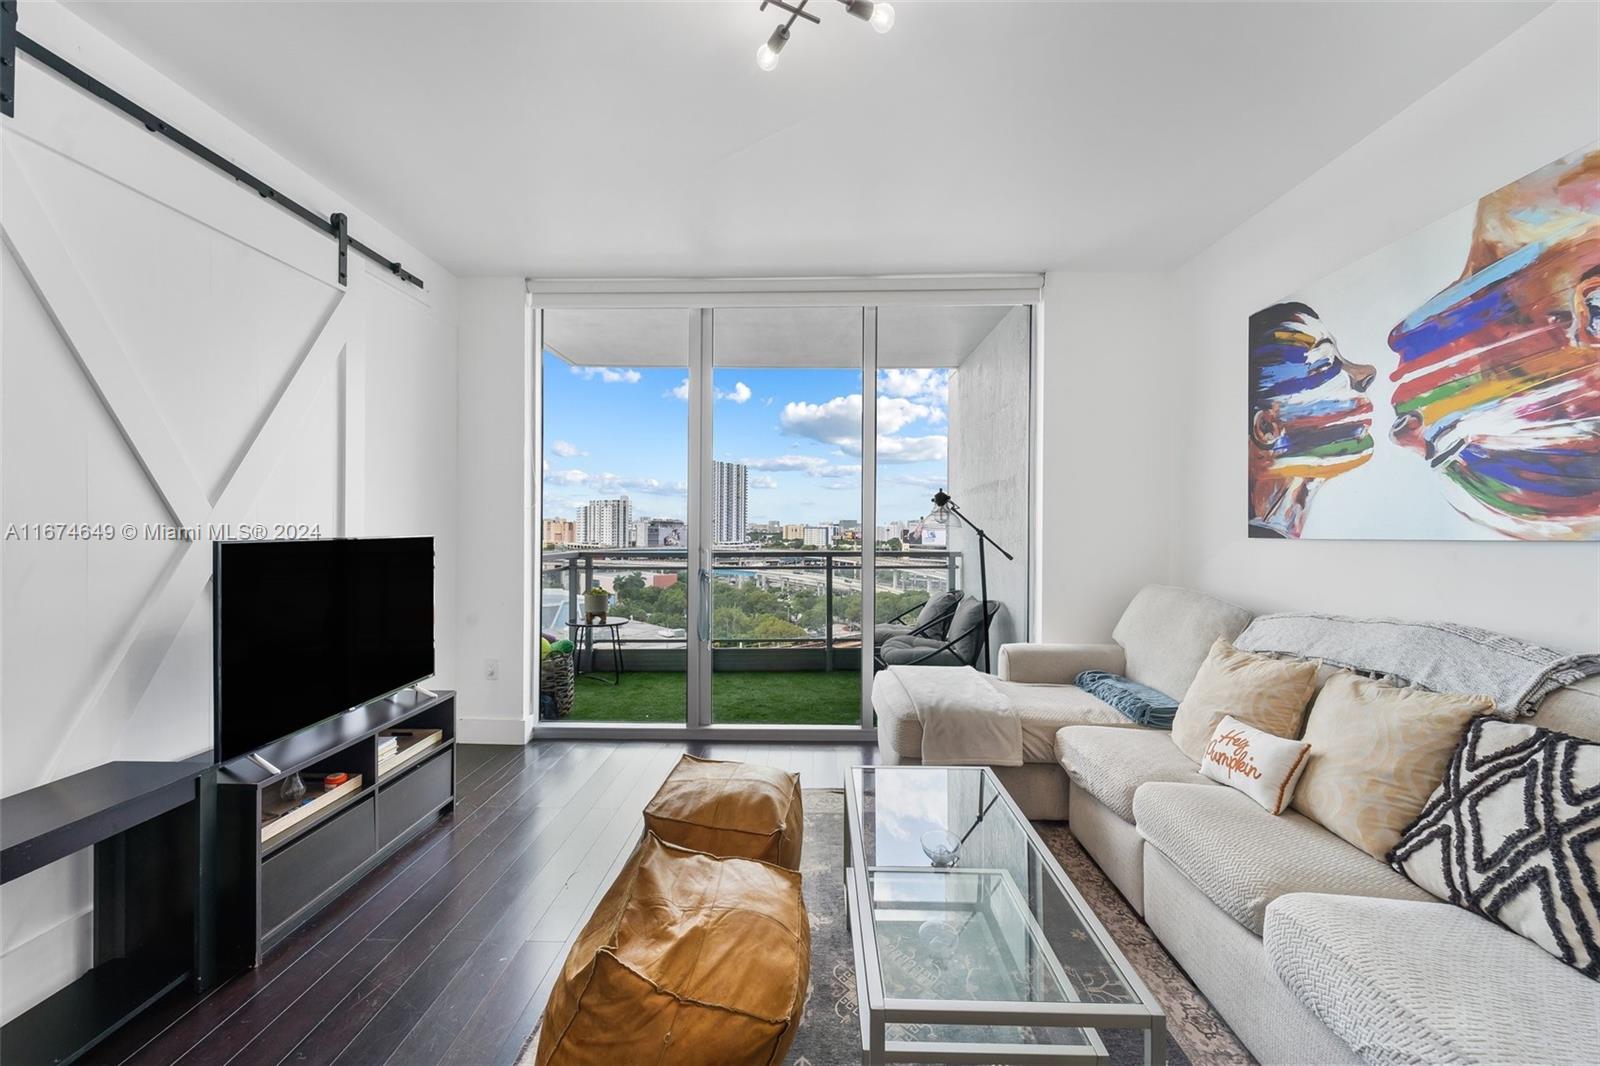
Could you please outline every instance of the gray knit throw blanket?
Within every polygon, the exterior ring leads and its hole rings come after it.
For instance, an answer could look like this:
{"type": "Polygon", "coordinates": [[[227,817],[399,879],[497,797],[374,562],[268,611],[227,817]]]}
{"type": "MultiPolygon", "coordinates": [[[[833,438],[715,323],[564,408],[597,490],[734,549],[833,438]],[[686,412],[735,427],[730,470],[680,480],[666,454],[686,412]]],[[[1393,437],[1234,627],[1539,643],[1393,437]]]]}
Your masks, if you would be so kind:
{"type": "Polygon", "coordinates": [[[1241,649],[1323,659],[1324,663],[1374,676],[1390,676],[1432,691],[1478,694],[1493,697],[1496,715],[1509,719],[1534,714],[1541,700],[1552,691],[1600,672],[1600,654],[1565,654],[1489,631],[1452,623],[1353,618],[1306,612],[1288,612],[1258,615],[1234,643],[1241,649]]]}

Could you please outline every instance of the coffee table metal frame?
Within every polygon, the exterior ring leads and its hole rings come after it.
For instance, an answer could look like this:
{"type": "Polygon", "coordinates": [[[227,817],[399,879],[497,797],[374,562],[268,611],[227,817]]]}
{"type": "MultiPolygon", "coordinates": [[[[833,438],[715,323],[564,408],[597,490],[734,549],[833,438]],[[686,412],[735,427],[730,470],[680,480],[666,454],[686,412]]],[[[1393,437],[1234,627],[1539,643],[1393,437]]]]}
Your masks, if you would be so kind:
{"type": "MultiPolygon", "coordinates": [[[[863,1065],[868,1066],[891,1063],[1037,1064],[1041,1063],[1104,1064],[1109,1058],[1096,1030],[1112,1028],[1143,1029],[1145,1066],[1164,1066],[1167,1034],[1164,1011],[993,772],[987,766],[854,766],[846,771],[844,837],[845,888],[855,967],[863,1065]],[[992,789],[1022,829],[1042,871],[1051,878],[1139,1002],[1111,1003],[899,999],[885,996],[873,925],[869,879],[872,872],[900,872],[907,867],[868,867],[864,856],[858,795],[863,770],[879,773],[913,773],[940,770],[983,773],[985,790],[992,789]],[[910,1041],[887,1040],[886,1026],[897,1023],[957,1025],[1063,1027],[1084,1028],[1090,1043],[1085,1046],[1003,1043],[910,1041]]],[[[1063,975],[1059,961],[1035,922],[1028,925],[1053,973],[1063,975]]],[[[916,872],[937,872],[930,866],[916,872]]]]}

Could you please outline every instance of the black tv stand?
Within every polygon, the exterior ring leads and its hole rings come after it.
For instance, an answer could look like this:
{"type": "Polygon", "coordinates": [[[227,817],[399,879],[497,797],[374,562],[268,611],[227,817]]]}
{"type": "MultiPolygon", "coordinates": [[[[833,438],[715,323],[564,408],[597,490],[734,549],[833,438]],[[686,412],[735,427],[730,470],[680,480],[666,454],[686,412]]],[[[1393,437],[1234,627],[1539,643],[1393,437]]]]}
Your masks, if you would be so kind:
{"type": "Polygon", "coordinates": [[[426,695],[408,689],[387,699],[369,703],[256,751],[281,772],[273,775],[245,755],[221,764],[217,774],[217,948],[219,969],[230,971],[259,964],[265,953],[455,805],[455,692],[443,691],[426,695]],[[263,813],[272,811],[284,779],[298,772],[310,786],[336,771],[362,781],[263,841],[263,813]],[[378,751],[379,734],[400,728],[441,734],[402,762],[381,767],[378,751]]]}
{"type": "Polygon", "coordinates": [[[78,1059],[163,995],[190,981],[201,991],[211,983],[209,911],[205,904],[212,769],[207,762],[112,762],[5,798],[0,804],[0,882],[8,882],[88,847],[94,847],[93,968],[0,1028],[0,1061],[32,1064],[62,1064],[78,1059]]]}

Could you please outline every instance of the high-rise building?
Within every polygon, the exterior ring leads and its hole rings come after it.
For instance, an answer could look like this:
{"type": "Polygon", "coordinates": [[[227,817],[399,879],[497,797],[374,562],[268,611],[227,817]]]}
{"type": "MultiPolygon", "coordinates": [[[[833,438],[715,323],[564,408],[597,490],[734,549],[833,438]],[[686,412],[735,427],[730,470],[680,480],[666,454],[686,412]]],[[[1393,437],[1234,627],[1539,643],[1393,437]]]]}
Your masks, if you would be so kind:
{"type": "Polygon", "coordinates": [[[639,520],[633,523],[633,535],[632,546],[644,548],[681,547],[686,544],[686,524],[681,520],[649,518],[639,520]]]}
{"type": "Polygon", "coordinates": [[[591,500],[577,509],[577,517],[575,522],[577,543],[587,546],[602,547],[629,547],[632,531],[632,504],[627,496],[613,499],[591,500]]]}
{"type": "Polygon", "coordinates": [[[713,475],[713,493],[712,542],[716,545],[740,545],[748,541],[748,468],[745,464],[715,461],[713,475]]]}
{"type": "Polygon", "coordinates": [[[560,545],[576,544],[576,529],[575,524],[572,520],[563,518],[545,518],[542,523],[542,542],[560,545]]]}
{"type": "Polygon", "coordinates": [[[803,541],[807,527],[803,524],[786,524],[782,526],[782,539],[786,541],[803,541]]]}

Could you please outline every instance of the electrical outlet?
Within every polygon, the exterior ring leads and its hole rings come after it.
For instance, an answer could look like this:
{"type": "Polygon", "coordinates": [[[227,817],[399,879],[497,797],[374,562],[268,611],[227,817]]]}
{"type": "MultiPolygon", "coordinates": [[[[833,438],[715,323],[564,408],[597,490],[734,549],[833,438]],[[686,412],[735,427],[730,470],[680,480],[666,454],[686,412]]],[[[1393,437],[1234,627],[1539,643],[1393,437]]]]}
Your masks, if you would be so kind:
{"type": "Polygon", "coordinates": [[[498,680],[499,670],[499,663],[497,659],[486,659],[484,662],[484,676],[486,680],[494,681],[498,680]]]}

